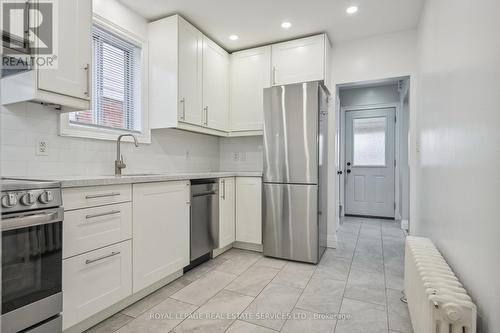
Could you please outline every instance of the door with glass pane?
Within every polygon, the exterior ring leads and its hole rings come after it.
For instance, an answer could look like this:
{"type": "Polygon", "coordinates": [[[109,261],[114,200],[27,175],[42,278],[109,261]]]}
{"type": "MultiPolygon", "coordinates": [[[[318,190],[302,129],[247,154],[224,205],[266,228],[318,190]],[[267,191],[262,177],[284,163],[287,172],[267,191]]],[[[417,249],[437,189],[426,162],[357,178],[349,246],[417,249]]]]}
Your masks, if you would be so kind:
{"type": "Polygon", "coordinates": [[[345,168],[346,172],[345,181],[345,207],[347,215],[357,215],[394,218],[395,208],[395,108],[390,108],[349,111],[346,112],[345,168]]]}

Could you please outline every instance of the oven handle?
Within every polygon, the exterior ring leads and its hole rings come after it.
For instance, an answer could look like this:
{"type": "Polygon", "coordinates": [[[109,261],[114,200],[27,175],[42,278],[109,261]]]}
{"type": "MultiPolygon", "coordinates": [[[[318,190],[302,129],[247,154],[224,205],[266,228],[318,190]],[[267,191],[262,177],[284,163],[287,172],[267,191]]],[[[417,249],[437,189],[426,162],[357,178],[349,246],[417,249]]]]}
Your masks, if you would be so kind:
{"type": "Polygon", "coordinates": [[[12,215],[2,216],[2,231],[6,231],[41,225],[53,223],[63,221],[64,212],[63,208],[57,208],[53,209],[47,210],[41,212],[33,213],[26,212],[21,214],[17,213],[12,215]]]}

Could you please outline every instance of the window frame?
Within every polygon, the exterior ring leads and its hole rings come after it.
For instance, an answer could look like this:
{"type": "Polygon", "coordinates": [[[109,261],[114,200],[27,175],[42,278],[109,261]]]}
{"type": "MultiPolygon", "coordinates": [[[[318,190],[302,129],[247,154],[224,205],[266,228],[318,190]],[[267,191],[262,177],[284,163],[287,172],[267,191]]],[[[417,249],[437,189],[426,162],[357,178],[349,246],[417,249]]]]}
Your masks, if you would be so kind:
{"type": "MultiPolygon", "coordinates": [[[[60,124],[59,132],[60,136],[87,138],[105,140],[116,140],[119,135],[131,133],[135,135],[140,143],[151,143],[151,131],[149,123],[148,96],[148,42],[144,39],[98,15],[94,14],[92,23],[100,28],[110,32],[130,43],[135,45],[140,48],[141,84],[141,90],[140,115],[142,128],[140,132],[128,130],[121,130],[81,124],[72,124],[70,121],[69,113],[63,113],[60,117],[60,124]]],[[[132,141],[131,137],[124,137],[122,141],[132,141]]]]}

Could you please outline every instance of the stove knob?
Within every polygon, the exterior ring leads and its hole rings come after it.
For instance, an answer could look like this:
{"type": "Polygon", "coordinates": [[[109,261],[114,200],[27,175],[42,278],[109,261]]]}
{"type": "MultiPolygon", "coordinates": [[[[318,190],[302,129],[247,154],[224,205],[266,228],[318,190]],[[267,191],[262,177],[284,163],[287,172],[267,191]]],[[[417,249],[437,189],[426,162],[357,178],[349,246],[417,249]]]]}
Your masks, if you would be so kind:
{"type": "Polygon", "coordinates": [[[43,191],[45,192],[41,193],[38,199],[40,203],[45,204],[47,204],[53,201],[54,199],[52,191],[43,191]]]}
{"type": "Polygon", "coordinates": [[[22,196],[21,199],[21,203],[26,206],[30,206],[35,204],[36,203],[36,199],[35,195],[31,192],[28,192],[22,196]]]}
{"type": "Polygon", "coordinates": [[[10,194],[6,194],[1,197],[1,204],[3,208],[10,208],[14,207],[17,203],[17,198],[16,194],[8,193],[10,194]]]}

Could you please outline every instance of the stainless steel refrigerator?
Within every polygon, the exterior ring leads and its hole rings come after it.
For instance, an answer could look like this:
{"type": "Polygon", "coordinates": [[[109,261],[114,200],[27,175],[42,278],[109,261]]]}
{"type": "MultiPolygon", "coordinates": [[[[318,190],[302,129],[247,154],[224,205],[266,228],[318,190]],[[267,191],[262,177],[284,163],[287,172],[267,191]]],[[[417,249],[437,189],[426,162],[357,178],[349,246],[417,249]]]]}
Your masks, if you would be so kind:
{"type": "Polygon", "coordinates": [[[266,88],[264,92],[264,157],[263,180],[263,252],[267,256],[312,263],[318,263],[326,247],[327,227],[327,138],[328,93],[319,81],[266,88]]]}

